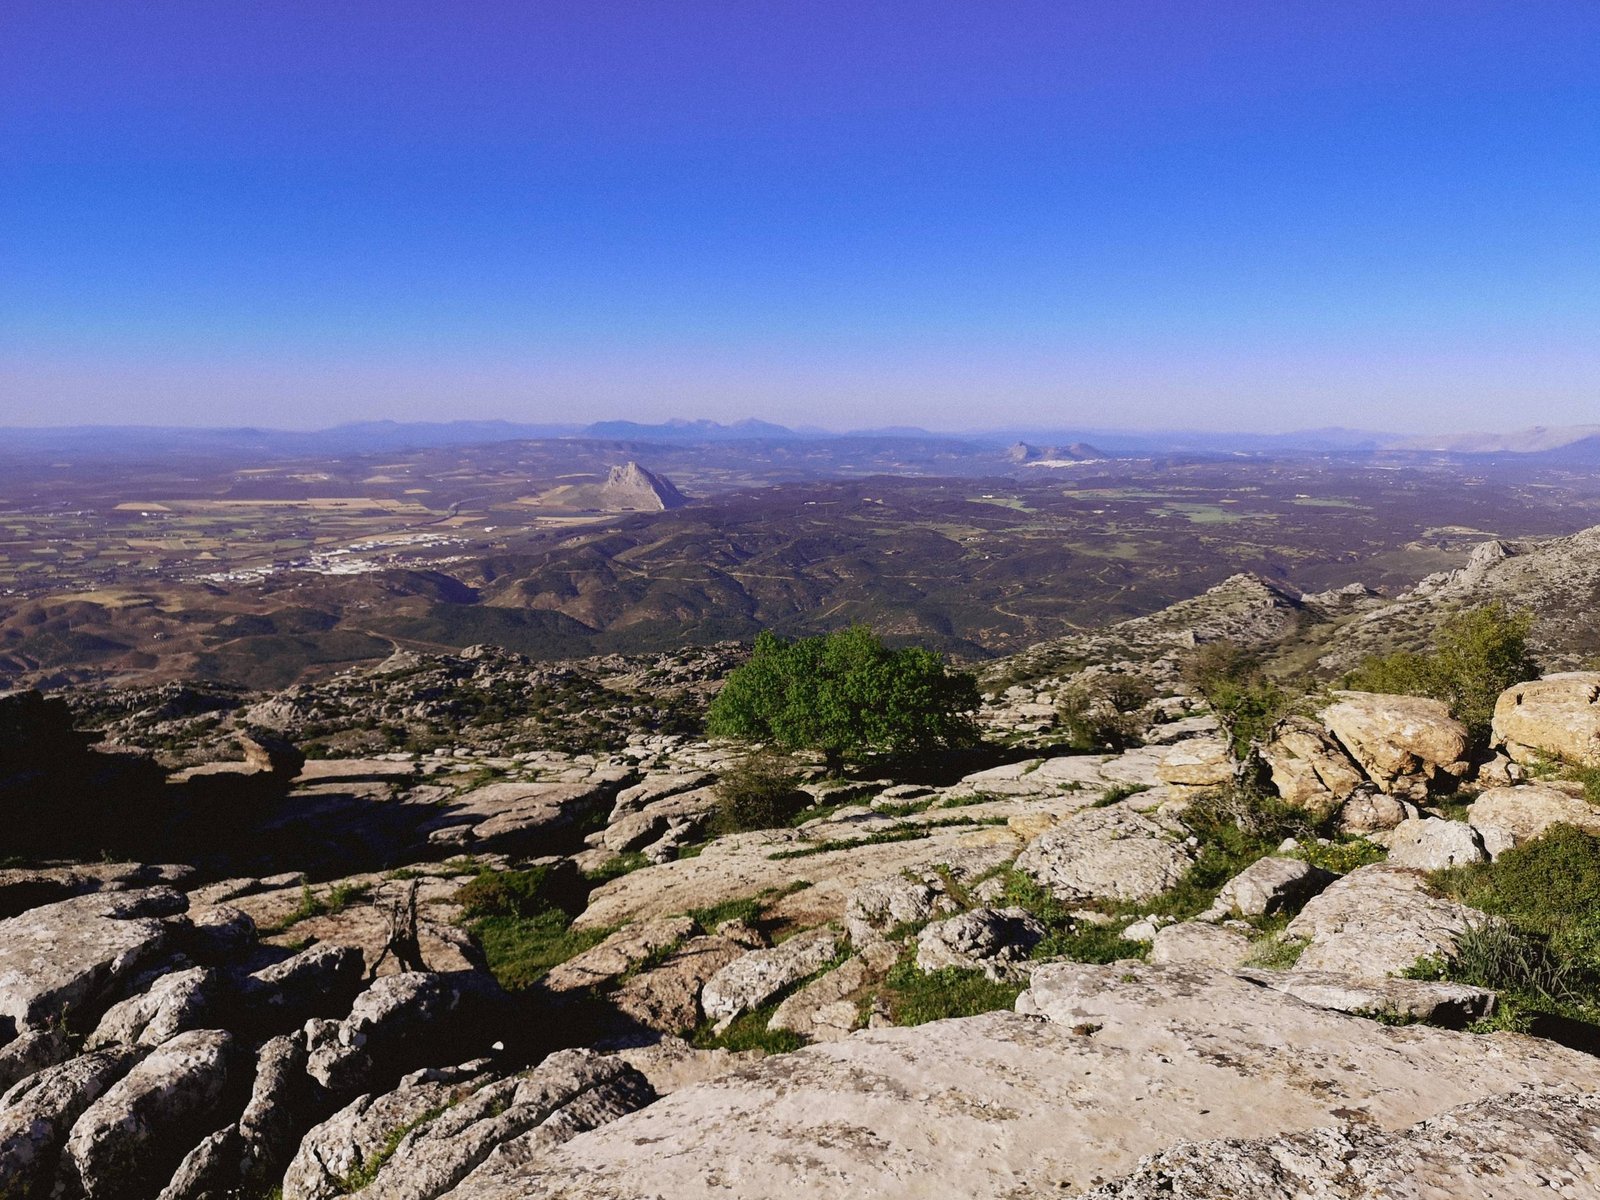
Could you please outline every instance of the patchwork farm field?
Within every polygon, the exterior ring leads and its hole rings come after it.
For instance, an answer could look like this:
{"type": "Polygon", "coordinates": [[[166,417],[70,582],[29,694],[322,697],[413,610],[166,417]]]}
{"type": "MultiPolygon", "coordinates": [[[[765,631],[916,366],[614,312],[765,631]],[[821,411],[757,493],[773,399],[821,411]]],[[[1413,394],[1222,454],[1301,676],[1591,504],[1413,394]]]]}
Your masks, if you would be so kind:
{"type": "Polygon", "coordinates": [[[0,683],[194,677],[275,687],[406,647],[435,651],[486,641],[546,660],[752,637],[761,628],[802,635],[855,621],[974,660],[1162,606],[1245,570],[1312,592],[1357,581],[1392,590],[1459,563],[1485,538],[1566,534],[1600,521],[1600,488],[1587,472],[1469,470],[1457,464],[1332,458],[1108,460],[1061,470],[1021,469],[975,452],[950,459],[945,442],[900,473],[873,473],[906,447],[812,450],[754,445],[675,447],[551,441],[282,461],[110,462],[93,472],[22,460],[0,475],[0,683]],[[670,477],[692,497],[689,506],[661,512],[582,511],[541,505],[537,497],[632,459],[670,477]]]}

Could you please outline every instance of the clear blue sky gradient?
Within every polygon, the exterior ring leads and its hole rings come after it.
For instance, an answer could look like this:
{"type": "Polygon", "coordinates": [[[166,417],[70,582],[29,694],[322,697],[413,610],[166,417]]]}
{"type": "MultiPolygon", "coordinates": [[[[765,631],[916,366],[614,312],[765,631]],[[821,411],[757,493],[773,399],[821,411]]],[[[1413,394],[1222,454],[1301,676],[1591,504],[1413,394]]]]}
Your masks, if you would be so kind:
{"type": "Polygon", "coordinates": [[[340,0],[8,0],[0,6],[0,423],[125,422],[310,426],[366,417],[546,420],[748,416],[840,427],[907,422],[943,429],[1004,424],[1284,429],[1331,424],[1418,431],[1600,420],[1600,5],[1591,1],[1055,0],[759,3],[340,0]]]}

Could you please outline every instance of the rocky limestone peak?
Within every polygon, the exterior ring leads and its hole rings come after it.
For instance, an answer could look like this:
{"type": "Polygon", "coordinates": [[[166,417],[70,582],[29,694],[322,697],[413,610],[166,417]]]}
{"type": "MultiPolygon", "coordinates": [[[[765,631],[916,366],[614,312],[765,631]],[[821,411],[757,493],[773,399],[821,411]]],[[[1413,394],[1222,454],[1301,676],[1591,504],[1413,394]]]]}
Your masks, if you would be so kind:
{"type": "Polygon", "coordinates": [[[613,466],[600,490],[600,495],[606,508],[651,511],[661,511],[681,507],[688,503],[687,498],[668,480],[651,472],[633,460],[618,466],[613,466]]]}

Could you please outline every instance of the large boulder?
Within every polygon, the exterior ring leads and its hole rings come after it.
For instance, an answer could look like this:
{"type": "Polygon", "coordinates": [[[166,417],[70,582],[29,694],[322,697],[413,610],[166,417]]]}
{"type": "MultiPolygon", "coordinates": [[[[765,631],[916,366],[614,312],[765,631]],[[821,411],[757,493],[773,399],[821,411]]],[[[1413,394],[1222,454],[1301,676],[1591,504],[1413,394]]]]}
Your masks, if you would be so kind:
{"type": "Polygon", "coordinates": [[[1447,776],[1452,783],[1467,773],[1468,732],[1442,702],[1422,697],[1346,691],[1336,693],[1337,700],[1320,714],[1327,727],[1382,792],[1415,800],[1423,799],[1447,776]]]}
{"type": "Polygon", "coordinates": [[[310,1079],[306,1073],[307,1055],[304,1033],[272,1037],[258,1050],[251,1094],[238,1123],[241,1159],[247,1174],[264,1178],[281,1170],[288,1156],[295,1150],[299,1134],[310,1122],[316,1103],[310,1079]]]}
{"type": "Polygon", "coordinates": [[[1367,781],[1361,770],[1332,736],[1321,725],[1305,717],[1291,716],[1278,722],[1270,732],[1261,750],[1262,757],[1269,769],[1274,787],[1286,803],[1309,810],[1320,816],[1328,814],[1367,781]]]}
{"type": "Polygon", "coordinates": [[[1058,899],[1075,902],[1097,899],[1143,901],[1173,888],[1194,860],[1193,851],[1161,825],[1122,802],[1104,807],[1083,810],[1032,841],[1016,860],[1016,867],[1050,890],[1058,899]]]}
{"type": "Polygon", "coordinates": [[[1338,827],[1340,832],[1351,835],[1365,835],[1393,829],[1407,819],[1418,816],[1420,810],[1410,802],[1375,791],[1368,787],[1351,795],[1339,810],[1338,827]]]}
{"type": "Polygon", "coordinates": [[[409,1128],[431,1118],[488,1081],[481,1073],[449,1071],[420,1071],[402,1080],[397,1088],[380,1095],[361,1095],[305,1134],[282,1179],[282,1200],[330,1200],[369,1184],[392,1151],[396,1140],[409,1128]]]}
{"type": "Polygon", "coordinates": [[[769,915],[794,925],[815,925],[841,919],[851,893],[863,884],[908,870],[921,875],[937,865],[948,865],[958,877],[997,866],[1013,857],[1021,841],[1002,826],[940,825],[934,822],[973,817],[973,808],[950,813],[932,812],[894,820],[873,813],[862,819],[722,836],[707,844],[701,854],[635,870],[597,888],[589,897],[588,907],[574,920],[573,929],[611,929],[639,919],[688,912],[770,891],[783,892],[799,878],[811,882],[810,888],[788,892],[772,903],[769,915]],[[928,835],[898,840],[865,840],[888,829],[912,829],[924,824],[928,835]]]}
{"type": "Polygon", "coordinates": [[[1278,990],[1315,1006],[1375,1018],[1413,1020],[1459,1028],[1490,1016],[1498,1000],[1494,991],[1456,983],[1393,978],[1361,981],[1336,973],[1296,969],[1287,971],[1243,969],[1237,974],[1256,983],[1278,990]]]}
{"type": "Polygon", "coordinates": [[[243,980],[240,987],[245,1019],[255,1027],[284,1028],[299,1024],[312,1015],[319,1015],[342,1008],[360,991],[363,972],[363,955],[359,949],[347,945],[319,943],[255,972],[243,980]]]}
{"type": "Polygon", "coordinates": [[[241,1145],[237,1125],[228,1125],[205,1137],[184,1156],[157,1200],[213,1200],[217,1197],[239,1193],[241,1145]]]}
{"type": "Polygon", "coordinates": [[[1600,809],[1556,785],[1529,784],[1515,787],[1494,788],[1481,794],[1468,809],[1467,820],[1480,836],[1483,848],[1491,859],[1518,845],[1536,839],[1556,824],[1570,825],[1591,834],[1600,835],[1600,809]]]}
{"type": "Polygon", "coordinates": [[[58,866],[0,868],[0,918],[8,918],[48,904],[95,892],[120,891],[164,884],[179,885],[193,873],[193,868],[179,865],[155,865],[130,862],[98,862],[58,866]]]}
{"type": "Polygon", "coordinates": [[[0,1048],[0,1095],[31,1075],[65,1061],[76,1053],[73,1042],[62,1028],[58,1027],[28,1031],[0,1048]]]}
{"type": "Polygon", "coordinates": [[[861,1014],[856,999],[870,984],[882,978],[898,958],[897,947],[886,941],[876,941],[835,968],[802,987],[781,1002],[768,1023],[768,1030],[792,1032],[816,1041],[839,1040],[861,1025],[861,1014]]]}
{"type": "Polygon", "coordinates": [[[641,849],[660,838],[673,823],[688,828],[696,828],[703,824],[720,803],[715,788],[701,788],[660,799],[617,817],[603,831],[601,842],[607,849],[620,853],[641,849]]]}
{"type": "Polygon", "coordinates": [[[159,918],[182,912],[188,905],[183,895],[167,887],[141,890],[86,895],[43,906],[0,923],[0,1025],[19,1030],[49,1025],[69,1012],[79,1024],[96,1019],[144,969],[170,949],[174,927],[159,918]]]}
{"type": "Polygon", "coordinates": [[[855,1033],[848,1038],[765,1059],[669,1096],[506,1172],[475,1173],[447,1194],[454,1200],[508,1200],[557,1195],[569,1200],[651,1196],[654,1200],[722,1200],[793,1195],[807,1198],[1068,1195],[1137,1168],[1140,1158],[1184,1141],[1281,1136],[1353,1120],[1380,1130],[1398,1130],[1458,1106],[1533,1084],[1593,1088],[1593,1058],[1548,1042],[1505,1034],[1487,1038],[1423,1026],[1393,1027],[1320,1009],[1222,972],[1121,963],[1104,966],[1041,963],[1016,1011],[855,1033]]]}
{"type": "Polygon", "coordinates": [[[201,1027],[214,1002],[217,985],[216,973],[206,968],[197,967],[160,976],[146,992],[122,1001],[109,1009],[87,1041],[89,1049],[116,1043],[149,1047],[156,1046],[188,1030],[201,1027]]]}
{"type": "Polygon", "coordinates": [[[1574,672],[1551,675],[1507,689],[1497,700],[1492,721],[1492,738],[1515,762],[1524,763],[1554,759],[1587,766],[1600,766],[1600,672],[1574,672]]]}
{"type": "Polygon", "coordinates": [[[1032,914],[1021,908],[996,908],[979,907],[951,918],[928,925],[918,934],[915,960],[917,967],[926,973],[948,967],[981,970],[993,980],[1017,977],[1032,948],[1045,936],[1046,929],[1032,914]]]}
{"type": "Polygon", "coordinates": [[[1469,924],[1486,919],[1481,912],[1432,894],[1423,871],[1383,863],[1357,868],[1312,899],[1284,930],[1288,936],[1310,939],[1297,964],[1297,969],[1336,972],[1354,979],[1379,979],[1404,972],[1422,958],[1449,954],[1469,924]]]}
{"type": "Polygon", "coordinates": [[[701,1007],[708,1019],[727,1022],[740,1014],[760,1007],[787,988],[820,970],[836,957],[843,941],[842,935],[830,926],[798,933],[777,946],[748,952],[718,971],[705,985],[701,994],[701,1007]]]}
{"type": "Polygon", "coordinates": [[[1297,907],[1326,887],[1336,876],[1301,859],[1267,856],[1250,865],[1222,886],[1213,908],[1221,915],[1260,916],[1273,915],[1285,909],[1297,907]]]}
{"type": "Polygon", "coordinates": [[[75,1122],[67,1140],[62,1172],[90,1200],[116,1200],[158,1188],[167,1181],[186,1153],[217,1124],[217,1107],[227,1091],[233,1047],[231,1035],[219,1030],[197,1030],[181,1034],[156,1049],[89,1106],[75,1122]]]}
{"type": "Polygon", "coordinates": [[[626,979],[608,996],[615,1011],[642,1028],[668,1034],[680,1034],[695,1028],[701,1018],[700,999],[703,986],[723,969],[763,943],[752,931],[730,930],[726,926],[715,934],[691,938],[666,955],[660,964],[626,979]]]}
{"type": "Polygon", "coordinates": [[[356,999],[347,1018],[339,1022],[308,1023],[308,1073],[333,1093],[349,1093],[454,1051],[486,1051],[490,1046],[476,1043],[473,1018],[494,998],[487,983],[470,973],[411,972],[377,978],[356,999]]]}
{"type": "Polygon", "coordinates": [[[1244,934],[1234,929],[1203,921],[1186,921],[1165,926],[1156,931],[1151,943],[1149,960],[1152,964],[1198,966],[1226,969],[1234,967],[1246,960],[1252,952],[1252,943],[1244,934]]]}
{"type": "Polygon", "coordinates": [[[615,789],[610,783],[506,782],[492,783],[463,794],[447,804],[421,828],[432,848],[446,852],[554,853],[567,849],[576,850],[582,839],[582,819],[608,803],[615,789]]]}
{"type": "Polygon", "coordinates": [[[1231,782],[1234,776],[1234,767],[1228,743],[1219,736],[1199,736],[1185,739],[1177,743],[1165,754],[1156,770],[1157,778],[1165,784],[1184,787],[1205,788],[1220,786],[1231,782]]]}
{"type": "Polygon", "coordinates": [[[845,927],[853,945],[860,947],[868,945],[900,926],[922,924],[935,916],[955,912],[958,906],[949,896],[941,878],[930,871],[925,877],[912,877],[902,874],[871,881],[855,889],[849,896],[844,915],[845,927]]]}
{"type": "Polygon", "coordinates": [[[1393,865],[1431,871],[1482,862],[1487,856],[1477,831],[1467,823],[1431,817],[1407,819],[1386,835],[1389,852],[1388,862],[1393,865]]]}
{"type": "Polygon", "coordinates": [[[638,812],[659,801],[705,787],[716,781],[710,772],[699,770],[650,773],[642,781],[619,792],[612,808],[608,823],[613,823],[623,816],[638,812]]]}

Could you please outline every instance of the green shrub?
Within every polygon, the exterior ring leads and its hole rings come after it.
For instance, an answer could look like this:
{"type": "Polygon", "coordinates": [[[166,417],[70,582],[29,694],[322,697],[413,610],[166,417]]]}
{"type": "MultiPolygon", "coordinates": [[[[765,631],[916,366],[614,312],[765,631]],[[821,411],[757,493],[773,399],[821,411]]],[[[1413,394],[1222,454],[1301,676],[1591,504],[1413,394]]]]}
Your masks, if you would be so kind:
{"type": "Polygon", "coordinates": [[[1466,724],[1476,748],[1487,746],[1495,701],[1506,688],[1538,676],[1539,668],[1526,645],[1533,618],[1526,612],[1514,612],[1497,602],[1457,611],[1441,624],[1430,652],[1401,651],[1368,659],[1345,679],[1346,686],[1359,690],[1425,696],[1444,701],[1459,720],[1466,724]]]}
{"type": "Polygon", "coordinates": [[[780,1002],[776,1000],[758,1009],[742,1014],[733,1020],[725,1030],[718,1034],[710,1022],[704,1023],[689,1036],[692,1044],[700,1049],[723,1049],[736,1052],[756,1050],[771,1054],[785,1053],[799,1048],[805,1044],[806,1038],[789,1030],[769,1030],[768,1025],[780,1002]]]}
{"type": "Polygon", "coordinates": [[[978,732],[973,716],[980,703],[974,675],[948,670],[940,656],[921,648],[890,649],[866,627],[855,626],[828,635],[787,642],[767,632],[758,636],[751,659],[731,673],[708,710],[707,731],[714,736],[762,742],[788,750],[811,749],[824,753],[830,772],[838,773],[846,759],[872,752],[917,753],[975,742],[978,732]]]}
{"type": "Polygon", "coordinates": [[[1587,1022],[1600,1022],[1600,838],[1569,826],[1557,825],[1538,838],[1507,851],[1497,861],[1436,872],[1431,879],[1440,891],[1489,914],[1492,918],[1459,938],[1454,953],[1445,959],[1420,962],[1415,972],[1423,978],[1446,978],[1497,990],[1504,1008],[1497,1027],[1526,1028],[1533,1014],[1546,1013],[1587,1022]]]}
{"type": "Polygon", "coordinates": [[[800,778],[791,760],[772,753],[761,753],[744,758],[721,776],[716,786],[717,807],[711,821],[712,831],[719,834],[783,827],[812,803],[812,797],[797,787],[800,778]]]}
{"type": "Polygon", "coordinates": [[[1180,815],[1198,842],[1196,860],[1172,890],[1141,906],[1141,911],[1186,919],[1207,910],[1224,883],[1248,866],[1273,851],[1289,836],[1303,841],[1315,837],[1316,827],[1305,811],[1247,787],[1231,786],[1203,792],[1180,815]]]}
{"type": "Polygon", "coordinates": [[[1457,939],[1450,961],[1449,975],[1456,980],[1536,1002],[1536,1006],[1558,1010],[1584,998],[1582,971],[1574,961],[1555,952],[1547,939],[1523,930],[1504,918],[1492,918],[1471,926],[1457,939]]]}
{"type": "Polygon", "coordinates": [[[1045,926],[1046,934],[1034,947],[1030,956],[1035,959],[1062,958],[1091,963],[1102,963],[1145,957],[1149,949],[1148,944],[1125,939],[1117,922],[1098,923],[1075,917],[1069,905],[1057,899],[1049,891],[1023,872],[1008,868],[1001,876],[1004,883],[1003,905],[1024,908],[1045,926]]]}
{"type": "Polygon", "coordinates": [[[547,867],[536,867],[523,870],[506,871],[484,868],[471,880],[461,886],[454,895],[455,902],[461,906],[469,919],[503,916],[519,917],[536,915],[552,907],[546,892],[549,876],[547,867]]]}
{"type": "Polygon", "coordinates": [[[1542,836],[1508,850],[1496,861],[1440,871],[1433,876],[1436,887],[1466,904],[1516,921],[1520,926],[1556,936],[1577,923],[1600,918],[1600,838],[1567,825],[1555,825],[1542,836]]]}
{"type": "Polygon", "coordinates": [[[1057,715],[1072,747],[1083,752],[1117,752],[1137,743],[1148,723],[1145,710],[1155,694],[1153,686],[1142,676],[1100,675],[1090,681],[1073,685],[1062,692],[1057,701],[1057,715]]]}
{"type": "Polygon", "coordinates": [[[1258,657],[1226,639],[1202,645],[1183,666],[1183,679],[1203,695],[1222,728],[1235,761],[1246,761],[1256,743],[1265,737],[1273,724],[1288,712],[1294,696],[1265,675],[1258,657]]]}

